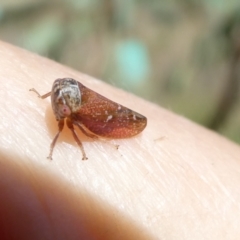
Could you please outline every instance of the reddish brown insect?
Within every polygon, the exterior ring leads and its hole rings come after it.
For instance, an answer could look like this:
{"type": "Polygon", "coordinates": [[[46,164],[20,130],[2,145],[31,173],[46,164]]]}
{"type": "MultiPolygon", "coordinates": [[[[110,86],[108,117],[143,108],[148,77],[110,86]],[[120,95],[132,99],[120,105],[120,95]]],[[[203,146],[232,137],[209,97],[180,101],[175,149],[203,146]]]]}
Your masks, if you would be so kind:
{"type": "Polygon", "coordinates": [[[51,143],[50,150],[49,159],[52,159],[53,150],[57,140],[64,126],[64,120],[66,117],[66,122],[68,127],[72,132],[74,138],[81,150],[83,155],[83,160],[87,159],[82,143],[76,133],[73,125],[75,125],[88,137],[97,139],[98,137],[109,138],[127,138],[138,134],[143,131],[147,124],[147,120],[144,116],[106,98],[86,87],[76,80],[69,78],[64,78],[60,79],[56,79],[53,84],[52,91],[41,96],[35,89],[30,89],[30,91],[34,91],[41,99],[51,96],[52,107],[57,121],[58,121],[58,132],[51,143]]]}

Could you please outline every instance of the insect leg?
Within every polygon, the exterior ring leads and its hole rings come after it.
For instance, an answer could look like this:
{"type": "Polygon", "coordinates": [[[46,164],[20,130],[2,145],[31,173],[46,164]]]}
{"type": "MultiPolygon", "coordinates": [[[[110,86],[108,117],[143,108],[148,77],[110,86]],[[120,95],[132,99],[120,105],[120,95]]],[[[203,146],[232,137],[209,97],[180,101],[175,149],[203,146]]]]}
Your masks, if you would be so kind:
{"type": "Polygon", "coordinates": [[[71,120],[69,119],[67,119],[67,125],[68,127],[72,132],[74,138],[81,150],[83,155],[82,160],[87,160],[88,158],[87,159],[86,154],[83,147],[82,143],[78,137],[73,126],[73,124],[71,120]]]}
{"type": "Polygon", "coordinates": [[[55,146],[57,140],[60,134],[63,129],[64,125],[64,119],[60,119],[62,120],[59,120],[58,125],[58,132],[54,138],[50,146],[50,152],[48,157],[47,158],[51,160],[52,160],[52,156],[53,150],[55,146]]]}
{"type": "MultiPolygon", "coordinates": [[[[109,143],[107,140],[98,136],[88,132],[81,126],[82,125],[77,122],[75,122],[73,123],[79,127],[79,128],[87,137],[100,140],[106,143],[109,143]]],[[[114,143],[115,148],[118,149],[119,147],[119,145],[115,145],[114,143]]]]}
{"type": "Polygon", "coordinates": [[[75,122],[73,123],[79,127],[79,128],[83,133],[84,134],[88,137],[91,138],[96,139],[100,139],[98,136],[88,132],[81,126],[82,125],[77,122],[75,122]]]}
{"type": "Polygon", "coordinates": [[[39,94],[38,91],[33,88],[28,91],[32,91],[36,93],[37,94],[39,98],[43,99],[49,97],[51,94],[51,92],[45,93],[47,94],[41,95],[39,94]]]}

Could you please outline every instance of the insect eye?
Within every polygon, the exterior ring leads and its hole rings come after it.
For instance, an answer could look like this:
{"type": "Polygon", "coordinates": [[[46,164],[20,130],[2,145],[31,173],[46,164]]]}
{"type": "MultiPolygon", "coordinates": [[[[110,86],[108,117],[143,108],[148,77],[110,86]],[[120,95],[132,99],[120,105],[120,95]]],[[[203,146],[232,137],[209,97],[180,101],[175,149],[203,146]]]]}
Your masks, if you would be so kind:
{"type": "Polygon", "coordinates": [[[62,115],[66,117],[70,115],[71,114],[71,110],[70,109],[67,105],[62,105],[60,109],[60,110],[62,113],[62,115]]]}

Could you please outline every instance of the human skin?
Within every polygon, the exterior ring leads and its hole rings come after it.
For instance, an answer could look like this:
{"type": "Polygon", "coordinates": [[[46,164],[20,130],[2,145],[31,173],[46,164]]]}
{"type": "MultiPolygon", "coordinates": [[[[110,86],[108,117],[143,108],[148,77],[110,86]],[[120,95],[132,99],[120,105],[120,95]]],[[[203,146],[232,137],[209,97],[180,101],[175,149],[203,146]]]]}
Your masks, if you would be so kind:
{"type": "Polygon", "coordinates": [[[0,41],[0,100],[1,104],[0,121],[0,239],[181,239],[218,239],[237,239],[240,235],[240,149],[238,145],[184,118],[153,104],[54,62],[0,41]],[[140,113],[147,117],[148,125],[142,133],[133,138],[106,142],[97,140],[90,140],[77,130],[89,160],[82,161],[82,154],[72,137],[70,130],[65,127],[54,150],[52,162],[47,159],[51,142],[57,131],[57,123],[51,110],[50,99],[39,99],[35,93],[27,91],[33,87],[42,94],[49,92],[55,78],[71,77],[108,98],[140,113]],[[116,144],[120,145],[119,149],[114,148],[116,144]]]}

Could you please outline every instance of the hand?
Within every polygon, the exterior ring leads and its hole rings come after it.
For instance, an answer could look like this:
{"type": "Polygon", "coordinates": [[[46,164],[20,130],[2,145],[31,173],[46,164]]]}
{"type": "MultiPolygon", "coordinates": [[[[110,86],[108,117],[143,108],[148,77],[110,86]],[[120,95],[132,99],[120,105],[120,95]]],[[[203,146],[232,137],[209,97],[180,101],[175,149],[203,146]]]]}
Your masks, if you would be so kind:
{"type": "Polygon", "coordinates": [[[0,239],[149,239],[238,239],[240,232],[239,228],[240,214],[239,206],[240,200],[240,150],[239,146],[212,132],[153,104],[54,62],[1,42],[0,95],[1,108],[0,115],[0,185],[1,192],[0,211],[0,239]],[[81,161],[82,154],[66,126],[54,149],[52,162],[47,159],[51,142],[57,131],[57,123],[53,115],[49,99],[41,99],[28,89],[35,88],[42,94],[49,92],[54,80],[61,77],[71,77],[110,99],[119,103],[148,117],[148,126],[141,134],[133,138],[120,140],[113,140],[108,143],[96,140],[91,141],[77,130],[89,160],[81,161]],[[117,144],[121,147],[117,151],[113,144],[117,144]]]}

